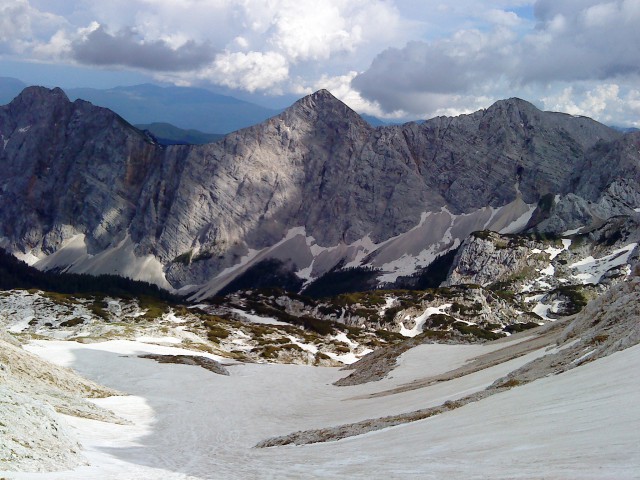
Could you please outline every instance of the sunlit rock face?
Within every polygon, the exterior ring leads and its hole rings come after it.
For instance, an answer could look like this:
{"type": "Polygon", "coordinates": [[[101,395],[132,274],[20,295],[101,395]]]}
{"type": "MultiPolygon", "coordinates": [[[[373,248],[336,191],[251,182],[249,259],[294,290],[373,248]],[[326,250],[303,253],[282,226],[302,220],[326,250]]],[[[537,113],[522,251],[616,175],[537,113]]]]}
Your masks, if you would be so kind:
{"type": "Polygon", "coordinates": [[[121,274],[175,288],[209,285],[202,292],[212,293],[251,265],[267,258],[281,259],[305,279],[315,278],[337,265],[371,265],[386,271],[387,279],[422,268],[438,254],[459,245],[470,232],[487,228],[506,231],[537,227],[550,231],[574,228],[615,215],[633,213],[639,206],[638,135],[619,133],[588,118],[541,111],[519,98],[499,101],[488,109],[457,117],[440,117],[421,123],[373,128],[325,89],[305,97],[279,115],[261,124],[229,134],[223,140],[209,145],[163,147],[113,113],[82,101],[70,102],[61,90],[29,87],[11,103],[0,108],[0,237],[3,246],[42,268],[67,268],[71,271],[121,274]]]}

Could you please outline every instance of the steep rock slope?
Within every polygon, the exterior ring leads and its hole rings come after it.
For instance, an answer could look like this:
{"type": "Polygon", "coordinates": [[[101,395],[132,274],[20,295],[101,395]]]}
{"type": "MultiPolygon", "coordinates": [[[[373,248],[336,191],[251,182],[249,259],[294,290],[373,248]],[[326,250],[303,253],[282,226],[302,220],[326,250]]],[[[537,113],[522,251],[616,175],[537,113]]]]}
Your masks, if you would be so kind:
{"type": "Polygon", "coordinates": [[[38,250],[45,254],[53,253],[70,234],[82,231],[91,252],[104,250],[127,228],[136,211],[135,207],[146,177],[154,164],[159,151],[150,141],[112,112],[81,101],[71,103],[60,89],[48,90],[31,86],[9,105],[0,108],[0,133],[3,144],[0,159],[3,171],[1,187],[3,236],[23,251],[38,250]]]}
{"type": "MultiPolygon", "coordinates": [[[[230,134],[221,141],[210,145],[161,147],[114,114],[81,101],[70,103],[59,89],[28,88],[8,106],[0,107],[0,132],[3,142],[0,164],[6,173],[0,192],[2,245],[43,269],[66,268],[74,272],[115,273],[193,292],[196,299],[213,294],[251,266],[272,257],[283,261],[304,280],[311,280],[339,265],[369,265],[381,270],[380,281],[392,281],[429,264],[437,255],[458,245],[473,230],[515,231],[526,226],[538,201],[546,195],[572,196],[577,185],[592,185],[591,179],[575,180],[575,170],[599,176],[598,158],[610,154],[609,177],[618,177],[618,163],[629,177],[638,172],[638,163],[628,159],[634,141],[590,119],[540,111],[520,99],[505,100],[474,114],[400,126],[373,128],[324,89],[304,98],[279,115],[259,125],[230,134]]],[[[626,190],[614,187],[604,178],[583,196],[601,195],[607,187],[617,199],[624,190],[625,209],[638,208],[638,183],[628,183],[626,190]]],[[[554,215],[532,217],[549,223],[554,215]]]]}
{"type": "Polygon", "coordinates": [[[0,464],[6,469],[21,471],[71,468],[86,462],[80,453],[81,447],[58,413],[116,423],[125,422],[112,413],[86,400],[85,397],[98,398],[119,394],[118,392],[82,378],[70,370],[53,365],[22,349],[19,343],[3,330],[0,334],[0,464]]]}

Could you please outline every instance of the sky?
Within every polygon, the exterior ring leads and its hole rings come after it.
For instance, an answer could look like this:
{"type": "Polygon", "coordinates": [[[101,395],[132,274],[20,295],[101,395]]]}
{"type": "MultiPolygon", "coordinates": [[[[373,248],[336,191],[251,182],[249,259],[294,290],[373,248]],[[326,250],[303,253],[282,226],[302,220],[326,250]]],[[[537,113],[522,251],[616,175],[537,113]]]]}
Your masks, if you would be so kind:
{"type": "Polygon", "coordinates": [[[29,83],[52,86],[105,88],[145,83],[203,87],[263,103],[287,105],[294,99],[324,87],[358,112],[393,120],[462,114],[485,108],[502,98],[520,97],[544,109],[589,116],[607,124],[640,127],[640,11],[640,0],[152,0],[0,0],[0,76],[15,77],[29,83]]]}

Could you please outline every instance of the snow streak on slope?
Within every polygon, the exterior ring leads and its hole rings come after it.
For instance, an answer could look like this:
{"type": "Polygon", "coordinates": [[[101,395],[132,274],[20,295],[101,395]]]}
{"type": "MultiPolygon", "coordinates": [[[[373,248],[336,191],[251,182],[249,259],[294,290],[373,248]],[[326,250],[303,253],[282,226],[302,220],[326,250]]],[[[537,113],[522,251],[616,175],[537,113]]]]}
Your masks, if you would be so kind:
{"type": "Polygon", "coordinates": [[[582,260],[568,266],[574,269],[577,273],[572,276],[583,283],[599,283],[603,275],[609,270],[615,267],[618,267],[627,263],[633,251],[639,244],[633,243],[616,250],[609,255],[596,259],[592,255],[582,260]]]}
{"type": "MultiPolygon", "coordinates": [[[[414,319],[413,320],[414,324],[413,328],[409,329],[405,327],[404,323],[401,324],[400,334],[407,337],[414,337],[422,333],[423,326],[427,319],[432,315],[445,313],[445,310],[451,307],[451,304],[445,304],[439,307],[430,307],[425,310],[424,313],[414,319]]],[[[410,318],[405,318],[405,320],[410,320],[410,318]]]]}
{"type": "Polygon", "coordinates": [[[119,275],[136,280],[150,282],[170,291],[174,290],[165,278],[162,264],[152,255],[147,255],[139,258],[135,253],[135,245],[128,235],[116,246],[94,255],[88,253],[84,235],[80,234],[69,239],[58,251],[33,263],[35,267],[42,270],[61,268],[70,273],[89,273],[94,275],[107,274],[119,275]]]}
{"type": "Polygon", "coordinates": [[[401,276],[408,276],[429,265],[436,257],[460,245],[461,241],[472,231],[486,229],[514,232],[522,229],[535,209],[535,205],[528,205],[518,198],[509,204],[499,208],[487,207],[467,214],[455,215],[445,208],[437,212],[426,212],[422,214],[420,222],[407,232],[377,244],[366,236],[352,243],[329,246],[318,246],[315,238],[307,234],[304,226],[290,229],[282,240],[270,247],[260,250],[252,250],[235,265],[224,270],[205,285],[193,288],[192,300],[198,301],[213,295],[252,266],[268,258],[291,260],[298,267],[297,275],[307,281],[321,276],[343,259],[346,267],[369,266],[381,269],[383,273],[377,278],[381,282],[392,282],[401,276]]]}

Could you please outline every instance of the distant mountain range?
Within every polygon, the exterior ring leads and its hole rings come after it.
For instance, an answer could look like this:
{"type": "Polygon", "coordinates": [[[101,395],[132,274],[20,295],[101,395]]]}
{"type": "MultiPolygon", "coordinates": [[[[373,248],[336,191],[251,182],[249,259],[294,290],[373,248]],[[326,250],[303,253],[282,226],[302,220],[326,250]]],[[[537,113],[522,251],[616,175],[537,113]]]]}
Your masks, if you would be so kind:
{"type": "Polygon", "coordinates": [[[192,129],[185,130],[168,123],[155,122],[150,124],[139,124],[134,125],[141,130],[146,131],[153,135],[158,142],[163,145],[190,145],[188,144],[198,145],[216,142],[225,136],[222,134],[205,133],[198,130],[192,129]]]}
{"type": "Polygon", "coordinates": [[[640,128],[630,127],[612,126],[612,128],[623,133],[631,133],[640,131],[640,128]]]}
{"type": "MultiPolygon", "coordinates": [[[[214,93],[205,89],[181,87],[164,87],[148,84],[107,89],[79,88],[64,89],[70,100],[80,99],[88,101],[97,106],[108,108],[116,113],[132,124],[152,125],[151,130],[160,128],[162,134],[168,139],[179,139],[178,143],[183,143],[186,138],[195,139],[194,143],[202,143],[203,133],[221,135],[259,123],[278,114],[279,110],[267,108],[231,97],[214,93]],[[175,128],[189,131],[179,133],[175,128]]],[[[7,104],[21,92],[27,85],[19,80],[0,76],[0,104],[7,104]]]]}
{"type": "Polygon", "coordinates": [[[133,86],[121,87],[104,90],[85,88],[66,89],[65,91],[71,100],[82,99],[99,106],[109,108],[133,124],[146,124],[160,122],[172,124],[182,129],[193,129],[208,133],[225,134],[264,121],[280,112],[231,97],[217,94],[204,89],[180,87],[162,87],[150,84],[133,86]]]}
{"type": "Polygon", "coordinates": [[[27,86],[25,83],[17,79],[8,77],[0,77],[0,105],[8,104],[12,100],[27,86]]]}

